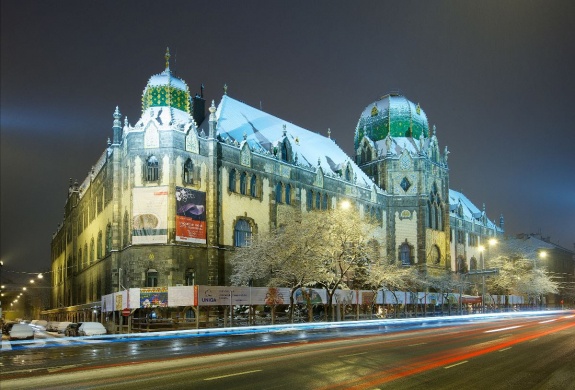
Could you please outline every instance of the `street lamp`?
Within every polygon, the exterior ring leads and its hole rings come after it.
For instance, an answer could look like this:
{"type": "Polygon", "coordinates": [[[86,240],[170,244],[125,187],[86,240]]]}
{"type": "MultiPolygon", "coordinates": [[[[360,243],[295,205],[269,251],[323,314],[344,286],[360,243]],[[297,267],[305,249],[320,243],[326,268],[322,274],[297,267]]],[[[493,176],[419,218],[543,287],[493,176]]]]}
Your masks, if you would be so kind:
{"type": "Polygon", "coordinates": [[[485,246],[481,245],[479,247],[480,254],[480,258],[482,274],[482,294],[481,298],[482,306],[482,313],[485,313],[485,273],[484,275],[485,267],[484,256],[483,254],[485,250],[485,246]]]}

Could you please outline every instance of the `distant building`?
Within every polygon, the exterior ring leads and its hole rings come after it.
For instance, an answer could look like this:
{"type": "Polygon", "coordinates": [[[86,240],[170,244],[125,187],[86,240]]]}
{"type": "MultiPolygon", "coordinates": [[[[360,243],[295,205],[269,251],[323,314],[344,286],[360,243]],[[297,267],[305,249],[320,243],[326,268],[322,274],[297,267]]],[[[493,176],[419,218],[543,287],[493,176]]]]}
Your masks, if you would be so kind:
{"type": "Polygon", "coordinates": [[[488,238],[502,234],[504,226],[494,224],[462,194],[449,189],[448,150],[441,151],[435,128],[431,132],[423,108],[398,95],[387,95],[367,106],[360,115],[354,138],[356,157],[347,156],[331,137],[307,130],[234,99],[225,92],[217,105],[212,100],[207,117],[203,92],[192,97],[186,83],[171,72],[167,54],[165,70],[149,79],[142,96],[142,116],[133,124],[122,118],[118,107],[113,116],[112,139],[83,182],[70,182],[63,223],[52,238],[52,308],[89,309],[102,295],[132,287],[228,284],[231,270],[227,260],[234,247],[246,245],[251,235],[288,223],[306,211],[333,209],[343,200],[350,200],[359,214],[372,217],[379,223],[378,240],[384,255],[407,266],[463,272],[477,266],[478,246],[488,238]]]}

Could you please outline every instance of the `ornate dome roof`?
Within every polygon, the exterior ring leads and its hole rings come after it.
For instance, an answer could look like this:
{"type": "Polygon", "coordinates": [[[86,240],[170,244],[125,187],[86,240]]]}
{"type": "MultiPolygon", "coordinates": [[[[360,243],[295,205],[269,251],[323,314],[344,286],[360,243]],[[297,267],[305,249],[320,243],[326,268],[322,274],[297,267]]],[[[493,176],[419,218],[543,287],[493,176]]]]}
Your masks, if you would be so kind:
{"type": "Polygon", "coordinates": [[[185,112],[190,113],[190,95],[188,85],[182,80],[172,75],[169,66],[170,53],[169,55],[169,48],[166,53],[166,68],[162,73],[152,76],[149,80],[147,85],[144,90],[142,98],[142,107],[143,111],[150,107],[170,107],[178,109],[185,112]]]}
{"type": "Polygon", "coordinates": [[[355,133],[354,142],[356,150],[362,138],[366,135],[373,141],[383,140],[389,133],[393,137],[406,137],[419,138],[422,133],[424,137],[429,137],[429,127],[427,117],[421,108],[403,96],[396,94],[388,94],[367,106],[363,111],[358,122],[355,133]]]}

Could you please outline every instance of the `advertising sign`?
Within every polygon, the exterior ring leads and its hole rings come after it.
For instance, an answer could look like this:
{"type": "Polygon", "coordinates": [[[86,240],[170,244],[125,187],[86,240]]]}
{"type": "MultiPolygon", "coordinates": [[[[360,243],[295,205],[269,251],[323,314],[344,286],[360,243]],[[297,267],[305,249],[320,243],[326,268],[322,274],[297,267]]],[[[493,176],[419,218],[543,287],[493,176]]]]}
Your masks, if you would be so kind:
{"type": "Polygon", "coordinates": [[[206,243],[206,193],[186,188],[176,187],[175,195],[176,197],[176,241],[198,243],[206,243]]]}
{"type": "Polygon", "coordinates": [[[140,308],[164,307],[168,306],[168,287],[150,287],[148,288],[140,288],[140,308]]]}
{"type": "Polygon", "coordinates": [[[147,187],[145,188],[133,188],[133,195],[132,244],[138,244],[167,243],[167,217],[168,187],[147,187]]]}

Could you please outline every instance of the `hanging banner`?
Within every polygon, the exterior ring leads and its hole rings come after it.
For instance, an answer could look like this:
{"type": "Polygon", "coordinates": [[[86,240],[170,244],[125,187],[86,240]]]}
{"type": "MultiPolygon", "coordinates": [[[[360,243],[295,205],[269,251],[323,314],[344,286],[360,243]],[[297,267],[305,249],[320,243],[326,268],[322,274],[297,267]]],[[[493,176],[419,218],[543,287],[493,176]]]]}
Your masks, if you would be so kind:
{"type": "Polygon", "coordinates": [[[133,200],[132,243],[136,245],[141,244],[167,243],[167,211],[168,191],[168,187],[147,187],[143,188],[133,188],[133,200]]]}
{"type": "Polygon", "coordinates": [[[176,197],[176,241],[206,244],[206,193],[182,187],[176,187],[175,195],[176,197]]]}
{"type": "Polygon", "coordinates": [[[163,307],[168,307],[168,287],[150,287],[148,288],[140,288],[140,308],[163,307]]]}

